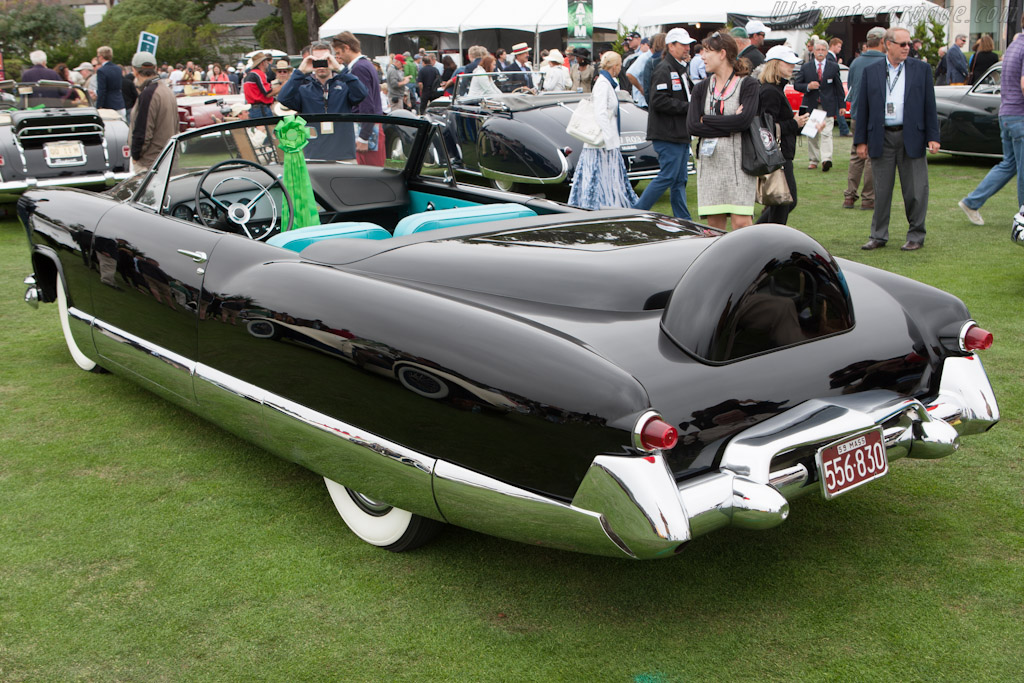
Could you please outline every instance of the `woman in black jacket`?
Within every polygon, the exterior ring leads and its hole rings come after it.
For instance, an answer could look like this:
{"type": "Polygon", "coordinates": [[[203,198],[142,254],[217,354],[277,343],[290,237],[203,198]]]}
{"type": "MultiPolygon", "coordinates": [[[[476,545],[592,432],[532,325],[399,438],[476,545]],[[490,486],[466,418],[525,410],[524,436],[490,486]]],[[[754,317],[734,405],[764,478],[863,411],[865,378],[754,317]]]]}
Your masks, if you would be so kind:
{"type": "Polygon", "coordinates": [[[795,154],[796,138],[807,121],[809,114],[794,115],[784,91],[788,79],[792,77],[794,66],[799,60],[793,51],[784,45],[772,47],[768,52],[765,63],[760,74],[759,114],[771,116],[778,125],[780,147],[786,161],[784,171],[793,201],[788,204],[764,207],[757,223],[769,223],[786,224],[789,215],[796,205],[797,199],[797,190],[793,167],[793,159],[795,154]]]}
{"type": "Polygon", "coordinates": [[[999,61],[999,57],[994,51],[995,46],[992,37],[987,34],[983,34],[976,43],[975,47],[975,51],[970,60],[969,68],[968,83],[973,85],[983,76],[988,69],[999,61]]]}

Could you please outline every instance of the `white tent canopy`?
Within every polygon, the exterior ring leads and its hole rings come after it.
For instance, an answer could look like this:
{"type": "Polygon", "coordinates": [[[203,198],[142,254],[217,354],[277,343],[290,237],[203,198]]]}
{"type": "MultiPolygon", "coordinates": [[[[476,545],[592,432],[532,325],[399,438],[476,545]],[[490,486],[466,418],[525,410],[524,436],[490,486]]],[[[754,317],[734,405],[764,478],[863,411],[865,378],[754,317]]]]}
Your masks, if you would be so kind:
{"type": "MultiPolygon", "coordinates": [[[[427,32],[454,33],[483,29],[506,29],[539,32],[566,28],[568,21],[568,4],[558,0],[517,0],[512,6],[493,0],[469,0],[463,3],[445,4],[418,3],[407,0],[351,0],[320,27],[319,34],[323,39],[344,30],[357,34],[384,36],[406,32],[427,32]]],[[[657,5],[660,0],[594,0],[593,9],[594,27],[615,30],[622,26],[640,25],[639,17],[641,13],[657,5]]]]}

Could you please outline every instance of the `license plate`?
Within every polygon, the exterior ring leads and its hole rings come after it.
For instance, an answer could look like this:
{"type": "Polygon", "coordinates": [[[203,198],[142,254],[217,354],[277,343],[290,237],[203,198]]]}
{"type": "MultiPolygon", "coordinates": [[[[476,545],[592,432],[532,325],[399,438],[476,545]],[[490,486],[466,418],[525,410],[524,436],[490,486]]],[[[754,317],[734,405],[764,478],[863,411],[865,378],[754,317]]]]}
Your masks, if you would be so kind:
{"type": "Polygon", "coordinates": [[[63,142],[50,142],[45,144],[45,155],[47,163],[51,166],[60,166],[80,164],[85,162],[85,155],[83,146],[80,141],[67,141],[63,142]]]}
{"type": "Polygon", "coordinates": [[[885,475],[888,471],[888,460],[880,429],[874,429],[851,437],[847,437],[819,450],[816,456],[817,465],[823,493],[826,499],[831,499],[865,483],[885,475]]]}
{"type": "Polygon", "coordinates": [[[624,133],[620,135],[620,145],[623,149],[630,148],[630,151],[638,146],[643,144],[646,140],[646,134],[642,133],[624,133]]]}

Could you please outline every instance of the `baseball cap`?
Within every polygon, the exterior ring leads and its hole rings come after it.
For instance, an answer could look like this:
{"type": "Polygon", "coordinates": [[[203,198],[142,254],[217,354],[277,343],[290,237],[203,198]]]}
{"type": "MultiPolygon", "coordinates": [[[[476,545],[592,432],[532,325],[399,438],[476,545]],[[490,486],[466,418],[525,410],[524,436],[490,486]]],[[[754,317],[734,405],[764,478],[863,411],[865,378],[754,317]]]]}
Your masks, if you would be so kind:
{"type": "Polygon", "coordinates": [[[791,48],[785,45],[776,45],[768,50],[766,57],[766,61],[777,60],[786,62],[790,64],[797,64],[800,60],[791,48]]]}
{"type": "Polygon", "coordinates": [[[89,62],[83,62],[75,68],[74,71],[79,72],[83,70],[95,70],[95,67],[89,62]]]}
{"type": "Polygon", "coordinates": [[[744,27],[733,27],[729,32],[730,35],[737,38],[748,38],[748,35],[744,27]]]}
{"type": "Polygon", "coordinates": [[[665,40],[666,44],[673,43],[690,44],[695,42],[690,36],[686,30],[682,28],[672,28],[666,35],[665,40]]]}
{"type": "Polygon", "coordinates": [[[132,66],[136,68],[151,67],[156,67],[156,60],[154,54],[147,52],[141,51],[134,54],[131,61],[132,66]]]}
{"type": "Polygon", "coordinates": [[[627,38],[631,39],[638,38],[642,38],[642,36],[639,32],[633,31],[628,34],[627,38]]]}
{"type": "Polygon", "coordinates": [[[884,38],[886,32],[885,28],[878,26],[871,28],[867,33],[867,38],[876,38],[880,40],[884,38]]]}
{"type": "Polygon", "coordinates": [[[395,60],[404,65],[406,60],[404,56],[400,54],[396,54],[395,56],[395,60]]]}
{"type": "Polygon", "coordinates": [[[768,27],[762,22],[756,19],[749,20],[744,28],[748,36],[758,33],[765,34],[768,32],[768,27]]]}

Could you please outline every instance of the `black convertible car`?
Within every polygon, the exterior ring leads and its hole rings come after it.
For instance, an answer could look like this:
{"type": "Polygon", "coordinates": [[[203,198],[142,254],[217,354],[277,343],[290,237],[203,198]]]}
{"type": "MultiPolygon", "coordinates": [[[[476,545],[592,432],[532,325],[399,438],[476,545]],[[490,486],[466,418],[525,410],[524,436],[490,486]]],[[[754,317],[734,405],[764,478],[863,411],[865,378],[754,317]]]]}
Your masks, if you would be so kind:
{"type": "Polygon", "coordinates": [[[999,118],[1002,63],[998,63],[992,67],[973,86],[939,86],[935,88],[937,111],[940,129],[940,151],[957,155],[977,156],[1001,158],[1003,154],[999,118]]]}
{"type": "Polygon", "coordinates": [[[61,81],[42,81],[34,83],[19,83],[3,80],[0,84],[0,202],[14,200],[25,189],[38,187],[111,185],[129,176],[130,153],[127,123],[114,110],[98,110],[92,106],[87,90],[61,81]]]}
{"type": "MultiPolygon", "coordinates": [[[[578,102],[590,95],[576,92],[535,92],[527,87],[509,88],[506,82],[519,76],[506,73],[463,75],[464,81],[493,77],[495,92],[487,95],[476,94],[468,85],[457,89],[454,98],[434,100],[426,111],[426,117],[440,127],[446,150],[455,171],[488,179],[496,189],[528,191],[529,186],[570,184],[584,143],[567,134],[566,128],[578,102]]],[[[647,113],[635,105],[627,94],[620,91],[621,149],[628,176],[634,182],[655,177],[660,169],[652,143],[646,140],[647,113]]],[[[541,74],[535,74],[539,84],[541,74]]]]}
{"type": "MultiPolygon", "coordinates": [[[[405,163],[376,167],[322,158],[324,152],[305,149],[308,174],[290,175],[278,130],[264,120],[221,124],[176,136],[154,168],[100,195],[65,188],[28,191],[17,205],[31,248],[28,303],[55,302],[70,354],[81,369],[116,372],[256,444],[321,474],[343,519],[364,541],[396,551],[417,546],[445,522],[517,540],[596,554],[638,558],[671,557],[693,538],[727,526],[766,530],[788,518],[791,501],[809,492],[832,499],[889,473],[891,461],[904,457],[931,459],[952,454],[962,436],[986,431],[1000,419],[997,403],[977,352],[993,341],[956,297],[887,272],[835,258],[811,238],[785,226],[759,226],[725,234],[691,222],[629,210],[581,211],[552,201],[458,184],[445,164],[425,163],[437,127],[422,119],[402,122],[414,140],[405,163]]],[[[394,123],[386,117],[313,116],[322,134],[353,136],[357,120],[394,123]]]]}

